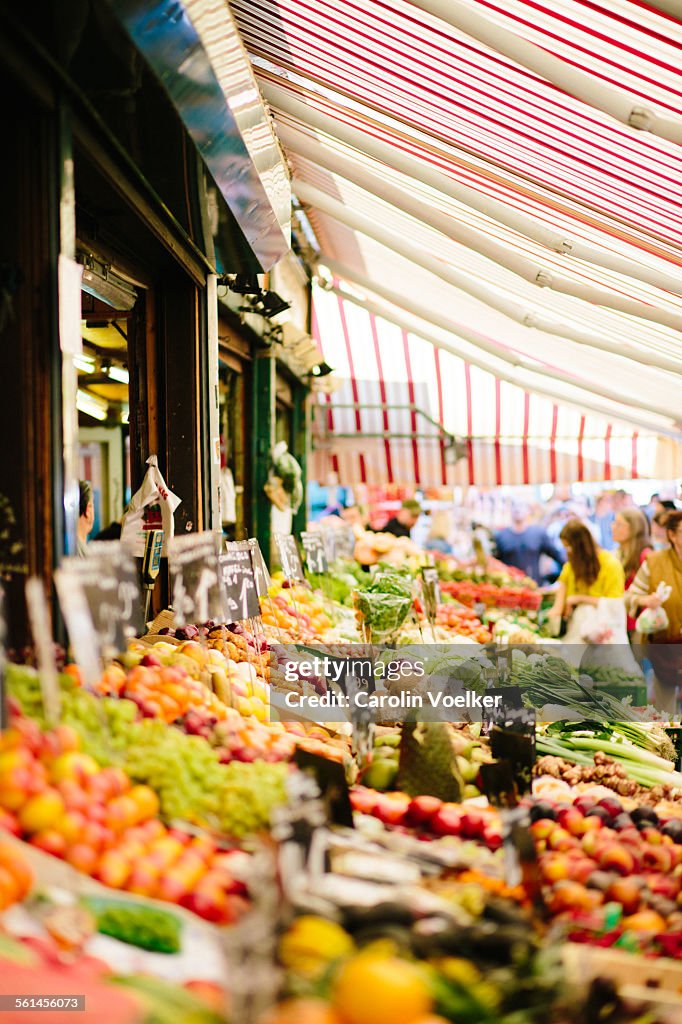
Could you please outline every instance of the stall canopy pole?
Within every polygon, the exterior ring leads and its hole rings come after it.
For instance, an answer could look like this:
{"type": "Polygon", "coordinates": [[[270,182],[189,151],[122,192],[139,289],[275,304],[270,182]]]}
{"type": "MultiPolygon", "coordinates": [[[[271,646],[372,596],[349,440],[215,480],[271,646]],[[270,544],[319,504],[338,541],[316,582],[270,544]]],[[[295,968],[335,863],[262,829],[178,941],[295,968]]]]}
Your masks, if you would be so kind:
{"type": "Polygon", "coordinates": [[[551,267],[541,265],[515,252],[482,231],[464,224],[448,213],[431,206],[422,196],[392,184],[383,176],[327,147],[323,147],[309,135],[282,125],[278,130],[280,139],[290,151],[353,183],[367,192],[427,225],[454,241],[470,249],[531,284],[609,308],[680,331],[682,330],[682,314],[628,297],[620,291],[611,290],[558,275],[551,267]]]}

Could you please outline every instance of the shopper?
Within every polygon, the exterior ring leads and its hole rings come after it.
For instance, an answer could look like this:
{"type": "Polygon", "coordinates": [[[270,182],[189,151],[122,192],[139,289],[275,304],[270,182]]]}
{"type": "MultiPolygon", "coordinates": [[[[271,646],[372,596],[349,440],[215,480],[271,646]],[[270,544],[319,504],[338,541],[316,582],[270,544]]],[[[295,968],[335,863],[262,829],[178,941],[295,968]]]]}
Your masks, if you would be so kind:
{"type": "Polygon", "coordinates": [[[385,526],[378,532],[386,532],[398,537],[410,537],[413,529],[422,513],[422,509],[418,501],[414,499],[406,499],[402,504],[395,517],[391,518],[385,526]]]}
{"type": "Polygon", "coordinates": [[[634,618],[644,608],[658,608],[662,606],[668,618],[668,624],[665,629],[642,638],[655,674],[654,697],[655,706],[661,711],[672,713],[676,712],[677,698],[676,692],[681,682],[682,658],[682,510],[669,510],[665,515],[664,525],[668,545],[665,549],[651,552],[636,574],[626,596],[627,609],[634,618]],[[657,589],[662,582],[672,587],[671,596],[662,603],[657,589]]]}
{"type": "Polygon", "coordinates": [[[86,557],[86,547],[89,535],[93,529],[94,521],[94,507],[92,487],[88,481],[79,480],[79,517],[77,525],[77,555],[80,557],[86,557]]]}
{"type": "Polygon", "coordinates": [[[450,514],[443,510],[439,510],[432,513],[430,520],[430,525],[429,532],[425,541],[424,546],[426,550],[438,552],[442,554],[453,554],[453,549],[450,540],[452,529],[452,522],[450,514]]]}
{"type": "Polygon", "coordinates": [[[565,562],[564,553],[551,538],[543,526],[531,522],[528,507],[517,503],[512,509],[512,525],[500,531],[494,536],[499,560],[508,565],[518,568],[538,583],[542,582],[539,564],[541,554],[545,554],[560,566],[565,562]]]}
{"type": "MultiPolygon", "coordinates": [[[[613,539],[619,545],[616,554],[624,570],[626,592],[631,585],[638,571],[652,550],[649,532],[649,523],[643,512],[637,508],[624,508],[616,514],[612,527],[613,539]]],[[[627,621],[628,636],[632,636],[635,631],[635,619],[629,615],[627,621]]]]}
{"type": "Polygon", "coordinates": [[[600,598],[623,598],[625,578],[623,568],[615,556],[597,547],[591,532],[579,519],[570,519],[561,531],[560,537],[566,551],[567,561],[559,575],[559,584],[554,604],[549,614],[552,618],[569,617],[580,605],[597,606],[600,598]]]}

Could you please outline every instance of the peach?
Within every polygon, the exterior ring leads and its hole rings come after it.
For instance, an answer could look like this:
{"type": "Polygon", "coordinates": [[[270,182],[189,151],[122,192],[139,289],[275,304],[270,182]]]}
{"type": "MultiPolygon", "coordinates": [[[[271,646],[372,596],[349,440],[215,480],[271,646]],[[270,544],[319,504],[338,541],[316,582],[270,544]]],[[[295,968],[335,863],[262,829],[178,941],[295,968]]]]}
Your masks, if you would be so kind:
{"type": "Polygon", "coordinates": [[[149,858],[149,855],[140,859],[134,866],[126,887],[128,891],[141,895],[152,896],[156,893],[160,871],[160,867],[149,858]]]}
{"type": "Polygon", "coordinates": [[[569,878],[571,868],[569,859],[563,854],[550,854],[543,857],[540,862],[540,870],[544,879],[548,882],[556,882],[565,880],[569,878]]]}
{"type": "Polygon", "coordinates": [[[81,811],[86,809],[90,801],[89,795],[75,779],[68,778],[57,783],[57,788],[62,796],[67,809],[81,811]]]}
{"type": "Polygon", "coordinates": [[[83,873],[90,875],[95,869],[97,862],[97,854],[92,848],[84,843],[80,842],[67,847],[65,858],[72,866],[83,873]]]}
{"type": "Polygon", "coordinates": [[[104,884],[114,888],[120,889],[124,887],[131,873],[131,862],[117,850],[106,850],[102,855],[98,863],[95,876],[104,884]]]}
{"type": "Polygon", "coordinates": [[[642,846],[641,855],[642,865],[645,870],[651,870],[666,874],[672,869],[672,856],[668,847],[663,845],[654,845],[647,843],[642,846]]]}
{"type": "Polygon", "coordinates": [[[138,809],[135,801],[131,799],[129,795],[124,795],[113,798],[108,805],[106,811],[106,819],[108,826],[116,831],[121,831],[131,826],[136,823],[138,815],[138,809]]]}
{"type": "Polygon", "coordinates": [[[616,880],[607,889],[606,896],[608,900],[621,904],[624,914],[631,914],[635,912],[640,905],[642,896],[641,887],[635,879],[631,877],[624,877],[616,880]]]}
{"type": "Polygon", "coordinates": [[[571,848],[575,843],[574,837],[570,835],[568,831],[559,826],[554,829],[547,839],[548,848],[554,851],[565,851],[571,848]]]}
{"type": "Polygon", "coordinates": [[[175,862],[180,856],[184,848],[182,843],[170,836],[166,836],[153,841],[149,848],[149,859],[158,865],[160,869],[166,868],[175,862]]]}
{"type": "Polygon", "coordinates": [[[603,870],[613,870],[624,876],[632,873],[635,868],[635,860],[631,851],[625,847],[616,843],[606,845],[597,851],[596,859],[603,870]]]}

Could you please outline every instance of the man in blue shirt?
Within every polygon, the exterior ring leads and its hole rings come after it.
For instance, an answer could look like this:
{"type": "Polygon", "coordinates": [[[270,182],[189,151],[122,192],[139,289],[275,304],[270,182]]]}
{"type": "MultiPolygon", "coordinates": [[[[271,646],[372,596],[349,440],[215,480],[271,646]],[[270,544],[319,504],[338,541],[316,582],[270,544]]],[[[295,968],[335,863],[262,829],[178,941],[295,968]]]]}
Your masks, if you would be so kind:
{"type": "Polygon", "coordinates": [[[561,566],[567,560],[564,551],[552,540],[543,526],[531,523],[527,507],[517,504],[512,510],[512,525],[496,533],[495,541],[499,560],[510,566],[516,567],[538,583],[542,582],[539,566],[539,561],[542,554],[547,555],[561,566]]]}

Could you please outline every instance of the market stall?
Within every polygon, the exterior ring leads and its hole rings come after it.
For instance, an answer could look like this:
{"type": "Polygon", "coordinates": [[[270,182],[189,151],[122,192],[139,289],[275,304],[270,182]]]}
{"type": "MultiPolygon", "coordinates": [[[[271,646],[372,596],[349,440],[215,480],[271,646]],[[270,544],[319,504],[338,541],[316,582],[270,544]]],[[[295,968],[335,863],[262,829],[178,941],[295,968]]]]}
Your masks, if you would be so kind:
{"type": "Polygon", "coordinates": [[[75,660],[53,649],[39,587],[29,590],[36,644],[6,670],[7,726],[0,736],[0,849],[5,961],[21,964],[24,998],[84,992],[91,1015],[102,1000],[120,999],[122,1020],[168,1019],[353,1024],[569,1020],[610,1007],[614,1022],[645,1006],[661,1022],[677,1019],[682,916],[679,910],[682,788],[676,730],[649,705],[641,682],[599,665],[574,669],[545,631],[541,593],[531,580],[495,562],[434,561],[417,549],[367,571],[352,557],[341,527],[276,539],[282,567],[270,578],[255,542],[231,542],[221,551],[210,533],[181,537],[169,543],[174,603],[135,638],[125,557],[117,545],[94,548],[81,565],[65,565],[57,581],[75,660]],[[585,972],[585,946],[598,946],[600,955],[585,972]]]}

